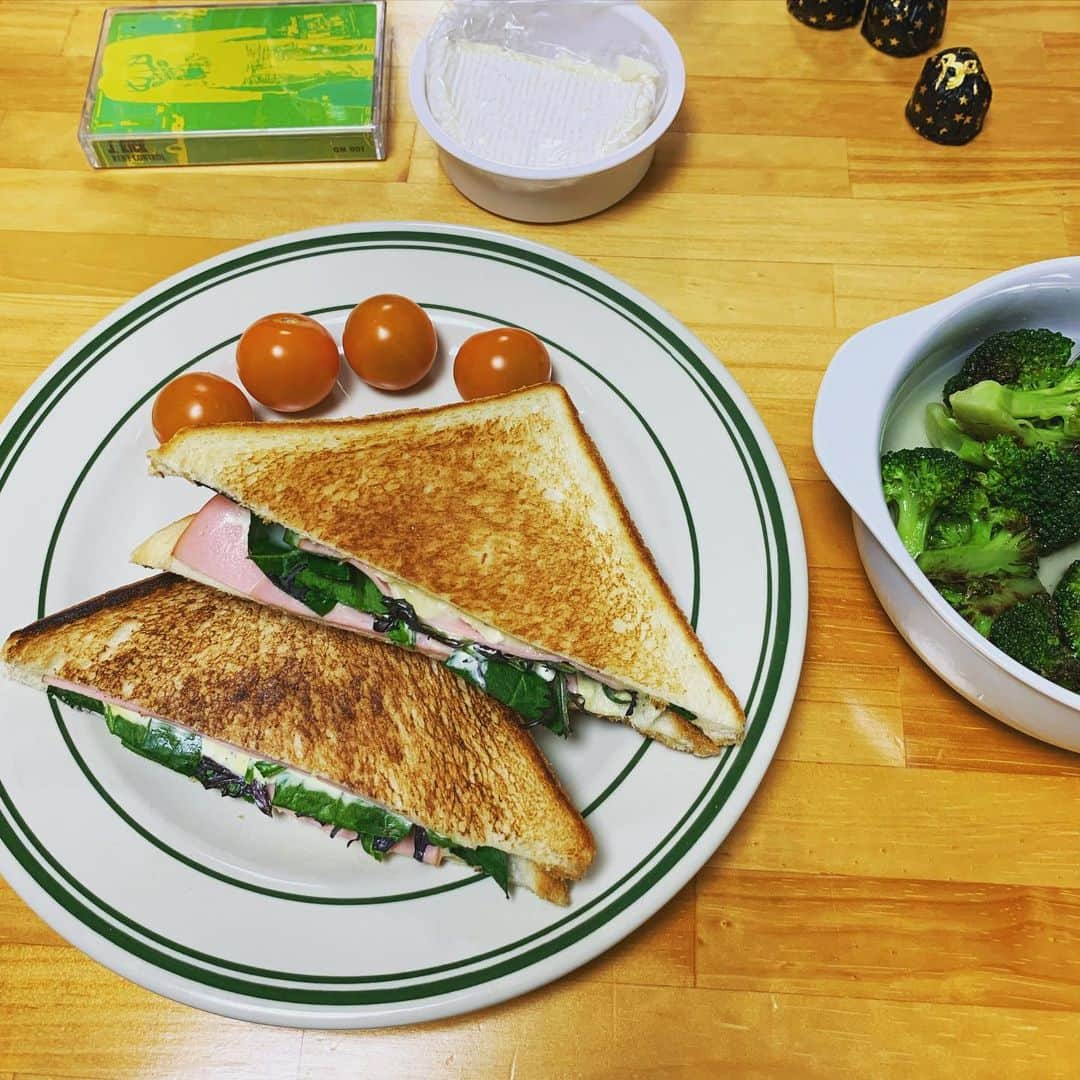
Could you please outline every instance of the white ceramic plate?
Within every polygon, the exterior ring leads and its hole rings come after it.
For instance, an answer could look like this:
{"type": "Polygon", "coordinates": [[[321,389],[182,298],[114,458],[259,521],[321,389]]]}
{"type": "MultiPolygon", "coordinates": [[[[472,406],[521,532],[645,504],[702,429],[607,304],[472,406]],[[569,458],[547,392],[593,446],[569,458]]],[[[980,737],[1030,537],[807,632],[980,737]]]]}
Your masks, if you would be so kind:
{"type": "Polygon", "coordinates": [[[749,712],[746,742],[717,760],[698,760],[646,742],[616,724],[582,721],[569,742],[542,734],[542,745],[597,837],[599,857],[565,910],[519,890],[509,903],[490,882],[450,865],[434,870],[400,858],[378,864],[296,820],[268,822],[253,809],[220,799],[124,750],[93,717],[53,707],[43,695],[5,681],[0,687],[4,724],[0,779],[0,870],[44,920],[94,958],[146,987],[198,1007],[245,1019],[312,1027],[378,1026],[449,1016],[506,999],[563,975],[617,942],[662,906],[705,862],[741,814],[773,755],[794,696],[803,652],[807,603],[806,564],[797,512],[781,462],[762,424],[737,386],[700,342],[661,309],[616,279],[558,251],[491,232],[421,224],[360,224],[300,233],[243,248],[179,274],[125,305],[68,350],[28,391],[0,430],[0,561],[7,569],[3,631],[142,575],[126,554],[153,529],[201,505],[206,495],[182,481],[147,477],[143,453],[153,445],[150,404],[161,385],[190,367],[232,375],[235,339],[252,320],[274,310],[306,311],[338,333],[351,306],[374,292],[401,292],[423,303],[437,324],[441,345],[436,371],[417,392],[394,396],[371,390],[345,371],[329,412],[345,416],[456,400],[448,359],[469,332],[504,323],[520,324],[547,340],[559,380],[569,389],[670,584],[749,712]]]}

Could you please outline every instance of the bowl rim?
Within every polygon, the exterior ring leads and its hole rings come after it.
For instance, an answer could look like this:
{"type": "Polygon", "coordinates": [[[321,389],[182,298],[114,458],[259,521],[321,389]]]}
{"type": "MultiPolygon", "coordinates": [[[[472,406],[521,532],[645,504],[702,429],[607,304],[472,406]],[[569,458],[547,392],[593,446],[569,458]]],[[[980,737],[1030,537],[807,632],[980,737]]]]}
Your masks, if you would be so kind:
{"type": "Polygon", "coordinates": [[[1035,286],[1068,286],[1080,289],[1080,256],[1070,256],[1018,267],[987,278],[947,298],[869,326],[846,341],[831,360],[819,390],[813,420],[813,446],[823,470],[856,515],[926,602],[965,643],[1036,693],[1080,714],[1080,696],[1028,669],[992,645],[950,606],[932,585],[900,541],[881,490],[878,466],[885,423],[902,381],[925,354],[934,335],[972,303],[1005,292],[1035,286]],[[852,411],[861,419],[855,432],[850,431],[852,411]],[[850,437],[843,437],[842,418],[850,437]]]}
{"type": "Polygon", "coordinates": [[[474,168],[501,178],[525,180],[555,181],[579,179],[612,169],[636,157],[651,148],[672,124],[684,98],[686,79],[685,64],[678,45],[669,31],[657,18],[637,4],[619,4],[611,8],[612,13],[632,21],[651,36],[659,49],[666,79],[665,95],[657,114],[647,128],[629,144],[595,161],[570,167],[550,168],[514,166],[492,161],[475,154],[443,129],[430,110],[426,90],[427,51],[431,29],[419,40],[412,59],[409,77],[410,100],[418,121],[440,149],[474,168]]]}

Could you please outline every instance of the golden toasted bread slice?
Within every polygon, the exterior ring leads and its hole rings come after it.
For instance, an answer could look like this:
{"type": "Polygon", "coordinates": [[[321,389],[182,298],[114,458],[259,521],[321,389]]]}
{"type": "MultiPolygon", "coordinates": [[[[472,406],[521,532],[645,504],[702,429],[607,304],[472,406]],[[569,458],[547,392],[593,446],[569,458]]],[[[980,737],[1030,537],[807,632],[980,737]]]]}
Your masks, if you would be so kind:
{"type": "Polygon", "coordinates": [[[280,523],[303,537],[420,588],[486,624],[631,689],[688,710],[694,721],[668,710],[655,736],[679,748],[706,755],[741,738],[744,722],[740,706],[673,599],[566,392],[554,383],[496,397],[431,409],[382,414],[353,420],[228,424],[182,430],[149,456],[151,473],[180,476],[230,497],[263,519],[280,523]]]}
{"type": "Polygon", "coordinates": [[[33,685],[58,679],[269,760],[279,761],[388,808],[464,847],[492,846],[510,855],[513,877],[547,899],[567,903],[567,882],[581,877],[594,857],[594,841],[530,737],[520,728],[512,712],[436,662],[327,626],[320,626],[165,573],[100,596],[14,632],[3,646],[2,657],[12,675],[33,685]]]}

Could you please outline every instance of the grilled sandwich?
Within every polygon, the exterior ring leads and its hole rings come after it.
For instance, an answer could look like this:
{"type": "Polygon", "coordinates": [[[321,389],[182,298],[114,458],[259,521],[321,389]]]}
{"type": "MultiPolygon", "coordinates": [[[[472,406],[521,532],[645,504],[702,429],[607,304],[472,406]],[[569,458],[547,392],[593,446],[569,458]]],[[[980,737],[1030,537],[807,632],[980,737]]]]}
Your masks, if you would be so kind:
{"type": "Polygon", "coordinates": [[[425,656],[385,648],[363,636],[304,620],[164,573],[107,593],[14,632],[3,645],[2,658],[11,675],[78,709],[99,716],[124,747],[225,795],[248,800],[269,817],[289,813],[308,818],[378,859],[401,852],[428,864],[453,857],[488,873],[504,890],[514,881],[553,903],[568,903],[570,882],[581,878],[594,857],[594,840],[514,712],[425,656]]]}
{"type": "Polygon", "coordinates": [[[706,653],[668,589],[566,391],[547,383],[495,398],[349,420],[226,424],[182,430],[149,455],[151,473],[180,476],[218,492],[199,513],[167,526],[134,551],[134,561],[433,656],[534,722],[565,734],[573,708],[625,723],[673,748],[708,757],[741,738],[744,722],[739,703],[706,653]]]}

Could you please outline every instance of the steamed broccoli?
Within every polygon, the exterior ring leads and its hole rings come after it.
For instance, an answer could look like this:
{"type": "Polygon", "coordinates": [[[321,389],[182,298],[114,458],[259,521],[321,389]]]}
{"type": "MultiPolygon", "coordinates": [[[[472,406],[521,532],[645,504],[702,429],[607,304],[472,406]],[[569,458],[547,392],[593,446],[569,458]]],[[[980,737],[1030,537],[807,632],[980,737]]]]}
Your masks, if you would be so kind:
{"type": "Polygon", "coordinates": [[[1003,434],[1013,435],[1029,446],[1080,439],[1080,363],[1066,367],[1060,380],[1047,387],[1029,390],[1017,390],[992,381],[984,381],[951,396],[952,416],[963,430],[980,439],[988,439],[1003,434]]]}
{"type": "Polygon", "coordinates": [[[959,427],[980,440],[1008,433],[1029,445],[1080,438],[1080,364],[1071,361],[1074,342],[1062,335],[1049,330],[1022,329],[1000,333],[988,338],[967,358],[960,372],[945,383],[944,400],[959,427]]]}
{"type": "Polygon", "coordinates": [[[963,430],[941,403],[931,403],[927,408],[925,416],[925,424],[927,435],[932,446],[955,453],[970,464],[984,469],[988,463],[981,443],[963,430]]]}
{"type": "Polygon", "coordinates": [[[984,636],[988,636],[995,621],[999,616],[1019,603],[1031,597],[1046,594],[1038,577],[1024,576],[1016,578],[988,577],[974,578],[958,583],[943,581],[934,583],[940,594],[962,617],[984,636]]]}
{"type": "Polygon", "coordinates": [[[1013,659],[1046,678],[1070,690],[1080,692],[1080,659],[1062,639],[1059,634],[1053,607],[1048,596],[1038,595],[1017,604],[997,617],[990,629],[989,640],[1013,659]]]}
{"type": "Polygon", "coordinates": [[[950,406],[952,395],[987,380],[1019,390],[1027,390],[1051,386],[1060,381],[1070,360],[1074,343],[1063,335],[1046,329],[1020,329],[998,333],[983,341],[966,359],[960,371],[946,382],[943,393],[945,404],[950,406]]]}
{"type": "Polygon", "coordinates": [[[1014,507],[1029,517],[1040,553],[1052,552],[1080,539],[1080,446],[1049,446],[1023,447],[1008,437],[1002,436],[985,443],[982,448],[989,465],[985,471],[976,474],[993,504],[1014,507]]]}
{"type": "Polygon", "coordinates": [[[1080,657],[1080,560],[1076,560],[1068,567],[1056,586],[1053,595],[1053,603],[1062,639],[1067,643],[1076,655],[1080,657]]]}
{"type": "Polygon", "coordinates": [[[942,505],[955,496],[966,483],[970,482],[971,470],[959,457],[946,451],[926,447],[893,451],[883,455],[881,462],[882,485],[886,501],[895,513],[898,533],[907,549],[915,558],[923,551],[933,519],[942,505]]]}

